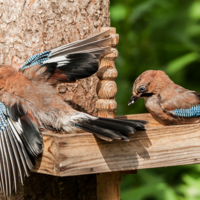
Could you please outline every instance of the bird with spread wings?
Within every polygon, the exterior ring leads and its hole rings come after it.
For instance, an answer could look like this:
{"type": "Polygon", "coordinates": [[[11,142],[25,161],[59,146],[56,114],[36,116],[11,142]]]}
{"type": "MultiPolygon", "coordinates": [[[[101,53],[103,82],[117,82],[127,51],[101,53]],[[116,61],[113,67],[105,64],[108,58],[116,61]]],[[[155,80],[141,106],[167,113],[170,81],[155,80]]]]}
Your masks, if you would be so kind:
{"type": "Polygon", "coordinates": [[[132,133],[138,130],[144,130],[145,121],[135,120],[125,120],[100,118],[75,110],[62,99],[57,93],[55,86],[59,83],[76,82],[76,80],[88,77],[97,72],[99,65],[99,59],[110,51],[109,44],[112,38],[108,36],[110,32],[106,31],[89,38],[64,45],[35,55],[26,61],[20,70],[16,70],[11,66],[1,66],[0,69],[0,187],[5,195],[11,195],[12,191],[17,191],[17,180],[19,176],[23,185],[25,178],[29,176],[29,172],[35,162],[35,158],[43,152],[43,140],[41,132],[42,129],[72,132],[75,132],[80,129],[93,133],[97,137],[107,141],[111,141],[115,139],[129,141],[128,134],[132,133]]]}

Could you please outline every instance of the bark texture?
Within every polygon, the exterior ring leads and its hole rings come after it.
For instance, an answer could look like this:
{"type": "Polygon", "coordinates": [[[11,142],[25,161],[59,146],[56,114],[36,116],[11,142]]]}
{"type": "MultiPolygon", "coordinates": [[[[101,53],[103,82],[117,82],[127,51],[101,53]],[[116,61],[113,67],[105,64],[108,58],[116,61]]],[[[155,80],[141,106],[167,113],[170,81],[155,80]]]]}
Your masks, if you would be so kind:
{"type": "MultiPolygon", "coordinates": [[[[110,26],[109,11],[109,0],[47,0],[49,1],[41,0],[5,0],[7,1],[0,0],[0,64],[12,64],[18,67],[22,65],[29,58],[33,55],[49,49],[93,35],[96,33],[100,32],[101,27],[106,26],[110,26]]],[[[76,109],[84,110],[91,114],[97,114],[95,107],[95,103],[97,99],[96,90],[98,79],[95,75],[94,77],[79,81],[75,84],[63,84],[57,88],[62,94],[63,98],[67,101],[74,102],[78,105],[76,109]]]]}
{"type": "MultiPolygon", "coordinates": [[[[29,58],[33,55],[49,49],[93,35],[100,32],[101,27],[110,26],[109,11],[109,0],[5,0],[0,0],[0,64],[14,65],[18,69],[29,58]]],[[[96,200],[96,175],[87,176],[69,177],[60,178],[41,174],[31,173],[31,176],[28,178],[24,187],[20,186],[19,191],[16,195],[7,198],[0,194],[0,199],[18,199],[37,200],[50,199],[82,200],[87,199],[96,200]]],[[[91,114],[96,115],[95,103],[97,99],[96,90],[98,79],[95,75],[91,77],[80,81],[74,84],[62,84],[58,86],[58,90],[64,99],[74,105],[76,109],[87,112],[91,114]]]]}

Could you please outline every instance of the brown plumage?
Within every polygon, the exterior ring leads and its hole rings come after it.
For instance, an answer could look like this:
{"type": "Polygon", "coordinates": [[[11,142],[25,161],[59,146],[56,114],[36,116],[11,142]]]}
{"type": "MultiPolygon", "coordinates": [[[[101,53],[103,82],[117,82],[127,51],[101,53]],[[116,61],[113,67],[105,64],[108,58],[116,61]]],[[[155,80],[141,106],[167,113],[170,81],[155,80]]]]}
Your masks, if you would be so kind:
{"type": "Polygon", "coordinates": [[[191,91],[184,88],[176,84],[162,71],[148,70],[141,74],[135,81],[133,85],[133,89],[132,96],[129,101],[129,105],[133,103],[137,100],[141,98],[145,98],[145,105],[148,110],[155,119],[162,124],[167,125],[179,124],[194,123],[200,123],[199,116],[200,116],[198,106],[200,103],[200,94],[196,93],[195,91],[191,91]]]}
{"type": "Polygon", "coordinates": [[[35,158],[43,152],[43,139],[40,130],[44,129],[60,131],[75,132],[81,129],[92,133],[96,136],[107,141],[111,141],[115,139],[120,140],[130,140],[127,134],[131,134],[138,130],[144,130],[145,121],[133,120],[120,120],[100,118],[89,115],[75,110],[58,96],[55,87],[56,83],[67,82],[74,82],[78,79],[89,77],[98,70],[99,63],[99,59],[110,50],[109,44],[111,39],[107,31],[90,38],[72,43],[35,55],[28,60],[19,71],[14,70],[11,66],[1,66],[0,69],[0,187],[5,195],[11,195],[13,190],[17,191],[17,182],[18,174],[23,185],[26,176],[29,176],[29,170],[33,167],[35,158]]]}

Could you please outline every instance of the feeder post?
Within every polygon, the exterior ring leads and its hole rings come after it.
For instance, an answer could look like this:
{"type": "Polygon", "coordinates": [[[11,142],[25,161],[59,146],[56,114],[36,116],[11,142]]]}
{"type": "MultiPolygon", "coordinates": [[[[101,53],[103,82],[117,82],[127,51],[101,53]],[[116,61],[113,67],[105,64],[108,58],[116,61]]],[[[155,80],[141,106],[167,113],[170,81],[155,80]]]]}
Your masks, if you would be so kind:
{"type": "MultiPolygon", "coordinates": [[[[97,87],[97,94],[99,98],[96,103],[96,107],[98,111],[98,117],[114,118],[116,112],[117,104],[115,100],[115,97],[117,93],[117,86],[115,82],[115,80],[117,77],[118,73],[115,67],[115,60],[116,60],[118,56],[118,52],[116,48],[115,48],[118,43],[119,39],[119,35],[117,34],[116,33],[116,29],[111,27],[103,27],[100,31],[104,31],[109,29],[113,39],[111,44],[111,51],[109,54],[102,58],[100,65],[100,67],[97,73],[97,78],[98,76],[99,80],[97,87]]],[[[113,172],[109,173],[102,173],[97,175],[97,200],[120,200],[120,189],[121,177],[120,172],[113,172]]]]}

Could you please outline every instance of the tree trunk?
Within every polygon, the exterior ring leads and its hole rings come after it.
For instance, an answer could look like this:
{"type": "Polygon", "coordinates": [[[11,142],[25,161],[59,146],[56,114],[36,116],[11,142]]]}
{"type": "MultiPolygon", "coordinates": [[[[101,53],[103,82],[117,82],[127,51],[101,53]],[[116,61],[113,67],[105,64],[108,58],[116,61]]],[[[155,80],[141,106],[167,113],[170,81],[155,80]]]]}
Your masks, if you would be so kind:
{"type": "MultiPolygon", "coordinates": [[[[28,0],[0,0],[0,64],[12,65],[18,68],[29,58],[35,54],[71,42],[91,36],[101,31],[101,27],[110,26],[109,11],[109,0],[28,0]]],[[[96,200],[96,175],[69,177],[63,177],[63,178],[45,175],[41,174],[31,173],[31,175],[26,181],[25,186],[20,186],[19,190],[17,194],[7,199],[25,199],[29,200],[44,199],[49,199],[82,200],[86,199],[92,200],[96,200]]],[[[74,105],[76,109],[87,112],[94,115],[97,115],[95,104],[98,98],[96,94],[96,86],[99,80],[95,75],[91,77],[80,81],[74,84],[62,84],[58,86],[58,90],[66,101],[74,105]]],[[[1,193],[0,199],[6,199],[2,194],[1,193]]]]}

